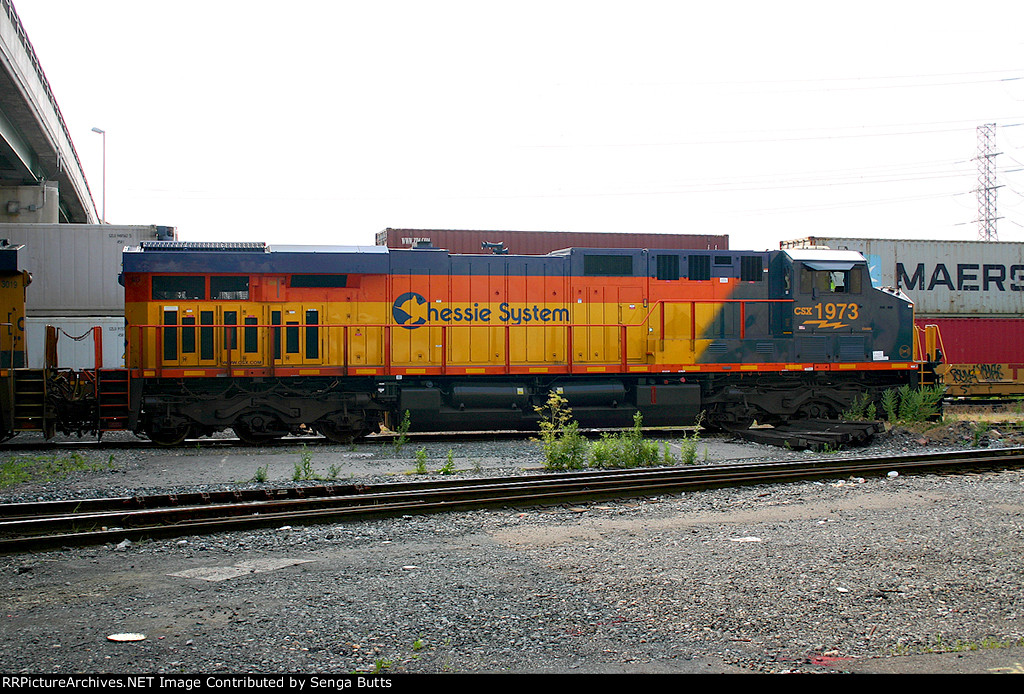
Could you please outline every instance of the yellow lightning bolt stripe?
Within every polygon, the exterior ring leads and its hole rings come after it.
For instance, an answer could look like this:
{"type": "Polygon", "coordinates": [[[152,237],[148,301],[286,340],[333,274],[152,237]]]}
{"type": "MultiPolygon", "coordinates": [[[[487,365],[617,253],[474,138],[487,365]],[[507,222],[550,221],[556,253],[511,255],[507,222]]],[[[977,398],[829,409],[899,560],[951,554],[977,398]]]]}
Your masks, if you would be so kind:
{"type": "Polygon", "coordinates": [[[831,322],[823,320],[804,320],[803,325],[812,324],[816,325],[821,328],[838,328],[845,327],[848,325],[840,322],[831,322]]]}

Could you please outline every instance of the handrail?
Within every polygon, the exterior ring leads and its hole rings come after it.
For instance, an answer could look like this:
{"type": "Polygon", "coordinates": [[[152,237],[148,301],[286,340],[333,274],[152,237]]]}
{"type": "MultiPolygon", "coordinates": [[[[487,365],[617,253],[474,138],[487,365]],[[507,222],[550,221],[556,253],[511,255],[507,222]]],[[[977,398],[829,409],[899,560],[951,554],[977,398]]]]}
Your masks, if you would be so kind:
{"type": "MultiPolygon", "coordinates": [[[[441,356],[438,363],[429,364],[426,368],[440,368],[443,372],[449,368],[449,329],[496,329],[504,331],[504,372],[511,375],[513,367],[528,367],[530,362],[513,363],[511,357],[511,337],[513,329],[557,329],[565,332],[565,360],[562,364],[570,371],[581,363],[574,358],[573,335],[575,331],[594,329],[616,329],[618,333],[618,354],[614,361],[625,372],[629,366],[627,329],[647,327],[655,312],[660,312],[660,334],[664,336],[664,306],[690,306],[691,346],[697,340],[694,307],[701,304],[739,304],[741,308],[740,339],[745,339],[745,303],[792,303],[794,299],[717,299],[661,300],[650,303],[646,314],[635,323],[563,323],[551,324],[536,322],[493,324],[495,323],[468,322],[455,325],[450,322],[420,323],[412,326],[392,323],[329,323],[269,324],[224,323],[195,325],[167,324],[142,324],[129,326],[129,331],[135,330],[139,339],[129,342],[128,368],[133,369],[155,369],[158,376],[167,368],[223,368],[229,372],[238,366],[232,359],[232,353],[239,348],[237,331],[234,338],[236,347],[226,350],[221,348],[211,364],[167,365],[162,358],[165,329],[200,331],[206,329],[243,331],[248,329],[269,330],[269,346],[251,354],[260,354],[262,363],[251,368],[268,370],[272,376],[284,364],[283,357],[266,356],[275,354],[275,331],[314,328],[321,331],[342,330],[341,364],[318,364],[342,369],[346,376],[353,367],[383,368],[386,376],[396,368],[392,358],[393,332],[397,330],[441,329],[441,356]],[[353,329],[382,329],[382,364],[351,364],[351,339],[349,331],[353,329]],[[130,352],[135,349],[144,350],[144,330],[155,330],[155,351],[158,357],[152,366],[145,364],[145,352],[140,352],[137,362],[130,352]]],[[[489,363],[469,363],[464,366],[498,366],[489,363]]],[[[419,368],[419,365],[403,365],[397,368],[419,368]]],[[[645,359],[631,363],[651,363],[645,359]]],[[[588,360],[583,363],[589,366],[596,365],[588,360]]]]}

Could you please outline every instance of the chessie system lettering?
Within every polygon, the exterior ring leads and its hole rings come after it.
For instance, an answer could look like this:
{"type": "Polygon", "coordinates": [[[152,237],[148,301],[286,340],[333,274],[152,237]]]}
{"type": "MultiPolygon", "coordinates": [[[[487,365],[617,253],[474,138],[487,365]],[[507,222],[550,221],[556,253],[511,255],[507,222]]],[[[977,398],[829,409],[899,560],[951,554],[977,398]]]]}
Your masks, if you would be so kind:
{"type": "Polygon", "coordinates": [[[538,305],[516,307],[506,302],[499,304],[496,314],[491,308],[477,304],[449,307],[442,305],[432,305],[418,293],[408,292],[398,297],[393,304],[393,317],[397,323],[410,329],[426,323],[490,323],[494,321],[513,324],[536,323],[568,322],[570,317],[569,308],[549,308],[538,305]]]}

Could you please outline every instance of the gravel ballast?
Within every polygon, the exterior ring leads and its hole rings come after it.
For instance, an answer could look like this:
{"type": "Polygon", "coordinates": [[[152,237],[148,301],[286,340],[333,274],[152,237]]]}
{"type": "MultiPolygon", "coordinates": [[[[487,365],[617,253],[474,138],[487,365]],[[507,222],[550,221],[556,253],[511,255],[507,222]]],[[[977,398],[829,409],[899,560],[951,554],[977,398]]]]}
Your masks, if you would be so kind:
{"type": "MultiPolygon", "coordinates": [[[[232,533],[2,556],[4,630],[0,630],[4,672],[201,672],[212,673],[347,672],[415,673],[486,672],[644,673],[846,671],[872,659],[961,647],[1019,646],[1024,635],[1024,472],[1013,470],[960,475],[903,475],[754,486],[563,506],[507,508],[232,533]],[[107,636],[123,632],[144,634],[142,641],[113,642],[107,636]]],[[[506,441],[411,444],[398,454],[380,442],[345,446],[184,448],[171,451],[106,449],[81,454],[109,461],[111,467],[57,481],[18,485],[2,491],[3,501],[245,487],[262,467],[272,485],[290,480],[300,460],[308,459],[321,476],[334,466],[343,481],[414,480],[415,452],[422,448],[435,477],[451,452],[458,475],[529,474],[541,465],[537,443],[506,441]]],[[[708,462],[820,456],[710,438],[700,444],[708,462]]],[[[917,452],[975,442],[887,433],[866,452],[917,452]]]]}

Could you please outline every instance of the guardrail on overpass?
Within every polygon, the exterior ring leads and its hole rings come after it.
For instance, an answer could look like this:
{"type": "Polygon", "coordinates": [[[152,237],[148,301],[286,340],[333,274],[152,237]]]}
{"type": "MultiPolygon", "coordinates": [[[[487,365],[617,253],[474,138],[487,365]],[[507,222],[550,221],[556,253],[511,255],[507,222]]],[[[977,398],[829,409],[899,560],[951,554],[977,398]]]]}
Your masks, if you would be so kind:
{"type": "Polygon", "coordinates": [[[39,60],[11,0],[0,0],[0,86],[0,154],[5,158],[3,176],[11,182],[23,184],[57,180],[60,194],[60,222],[96,224],[98,220],[95,204],[66,124],[39,60]]]}

